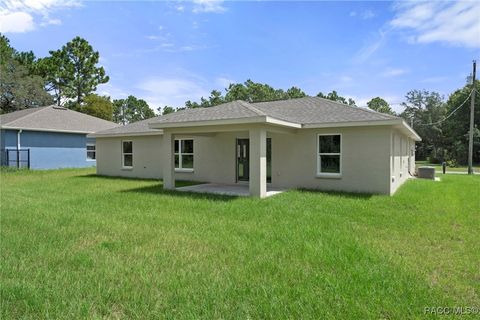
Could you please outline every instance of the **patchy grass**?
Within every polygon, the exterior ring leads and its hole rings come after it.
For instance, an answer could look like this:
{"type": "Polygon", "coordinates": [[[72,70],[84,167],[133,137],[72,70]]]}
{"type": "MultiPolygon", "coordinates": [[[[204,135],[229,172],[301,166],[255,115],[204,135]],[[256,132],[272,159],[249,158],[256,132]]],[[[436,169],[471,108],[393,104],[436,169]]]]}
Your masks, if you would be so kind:
{"type": "Polygon", "coordinates": [[[264,200],[163,191],[159,181],[97,177],[89,170],[1,172],[1,253],[0,285],[2,319],[81,318],[171,318],[180,319],[203,318],[295,318],[390,319],[424,318],[424,308],[430,306],[465,306],[480,307],[480,176],[443,176],[441,182],[421,180],[408,181],[393,197],[296,191],[287,192],[264,200]]]}

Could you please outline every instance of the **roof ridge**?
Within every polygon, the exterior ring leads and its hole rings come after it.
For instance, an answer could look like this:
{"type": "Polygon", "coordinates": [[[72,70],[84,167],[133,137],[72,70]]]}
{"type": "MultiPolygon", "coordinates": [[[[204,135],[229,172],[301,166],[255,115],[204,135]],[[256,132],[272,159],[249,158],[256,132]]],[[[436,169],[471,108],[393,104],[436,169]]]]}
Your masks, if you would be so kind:
{"type": "MultiPolygon", "coordinates": [[[[4,123],[1,124],[2,126],[8,124],[11,124],[17,122],[19,120],[27,118],[32,115],[51,107],[52,107],[51,105],[49,106],[39,107],[35,107],[33,108],[38,108],[38,110],[36,110],[21,117],[17,118],[12,121],[6,123],[6,124],[4,123]]],[[[22,110],[17,110],[20,111],[22,110]]]]}
{"type": "Polygon", "coordinates": [[[338,104],[342,106],[350,108],[355,110],[359,110],[364,112],[371,113],[384,116],[388,118],[401,118],[396,116],[395,116],[379,112],[373,110],[369,110],[362,107],[354,106],[353,106],[336,101],[316,96],[311,98],[314,98],[319,99],[334,103],[338,104]]]}
{"type": "Polygon", "coordinates": [[[58,106],[54,105],[49,106],[44,108],[51,108],[59,110],[65,110],[68,112],[73,112],[81,115],[84,116],[92,117],[99,121],[102,121],[116,124],[115,122],[103,119],[96,116],[95,116],[81,112],[65,107],[59,106],[60,108],[55,108],[58,106]],[[63,109],[60,109],[61,107],[63,109]]]}
{"type": "Polygon", "coordinates": [[[258,109],[248,102],[243,100],[237,100],[240,104],[248,109],[253,112],[258,114],[259,115],[263,116],[267,116],[267,114],[258,109]]]}

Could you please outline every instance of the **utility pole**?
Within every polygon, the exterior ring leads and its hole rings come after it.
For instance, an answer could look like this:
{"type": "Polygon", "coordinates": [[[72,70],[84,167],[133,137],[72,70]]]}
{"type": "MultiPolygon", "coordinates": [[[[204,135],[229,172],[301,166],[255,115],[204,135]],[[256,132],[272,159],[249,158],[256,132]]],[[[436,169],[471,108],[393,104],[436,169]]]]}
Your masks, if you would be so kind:
{"type": "Polygon", "coordinates": [[[475,95],[476,67],[476,60],[473,60],[473,67],[472,88],[471,100],[470,113],[470,122],[469,135],[468,156],[468,174],[473,174],[473,142],[474,120],[474,113],[475,95]]]}

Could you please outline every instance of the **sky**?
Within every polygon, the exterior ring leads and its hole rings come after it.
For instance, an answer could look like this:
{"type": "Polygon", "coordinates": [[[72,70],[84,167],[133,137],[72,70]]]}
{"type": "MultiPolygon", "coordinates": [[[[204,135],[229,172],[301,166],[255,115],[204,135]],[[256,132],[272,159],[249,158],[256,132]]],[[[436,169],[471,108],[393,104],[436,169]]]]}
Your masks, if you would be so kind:
{"type": "Polygon", "coordinates": [[[465,85],[466,78],[471,72],[473,59],[480,60],[480,1],[391,2],[383,1],[366,2],[354,1],[211,1],[204,0],[186,1],[140,1],[0,0],[0,32],[9,38],[13,47],[21,51],[33,51],[37,57],[47,56],[49,50],[56,50],[76,36],[84,37],[100,54],[99,65],[103,66],[110,77],[110,82],[99,86],[97,93],[117,99],[132,95],[146,100],[153,109],[167,105],[177,107],[183,106],[186,100],[198,101],[202,96],[207,97],[212,89],[223,90],[231,83],[243,82],[248,79],[284,89],[297,86],[310,95],[335,90],[341,95],[355,99],[358,106],[365,106],[372,97],[381,96],[399,112],[406,93],[414,88],[439,92],[446,97],[455,90],[465,85]]]}

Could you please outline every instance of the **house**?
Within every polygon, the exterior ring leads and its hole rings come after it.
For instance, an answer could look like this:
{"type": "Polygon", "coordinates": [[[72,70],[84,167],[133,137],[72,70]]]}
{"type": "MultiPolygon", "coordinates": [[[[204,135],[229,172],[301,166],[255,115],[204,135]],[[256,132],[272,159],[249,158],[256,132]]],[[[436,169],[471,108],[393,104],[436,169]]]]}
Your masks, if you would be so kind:
{"type": "Polygon", "coordinates": [[[339,103],[316,97],[306,97],[288,100],[253,103],[235,101],[208,108],[188,109],[92,134],[97,140],[97,174],[104,175],[163,179],[164,188],[174,189],[176,179],[202,181],[218,184],[244,186],[252,196],[265,197],[270,189],[305,188],[340,191],[391,194],[413,173],[415,166],[415,142],[422,139],[401,118],[339,103]]]}
{"type": "Polygon", "coordinates": [[[0,115],[1,164],[5,166],[26,167],[34,169],[50,169],[72,167],[84,167],[95,166],[96,160],[96,153],[95,138],[86,138],[87,134],[116,127],[118,124],[57,106],[48,106],[46,107],[31,108],[0,115]]]}

